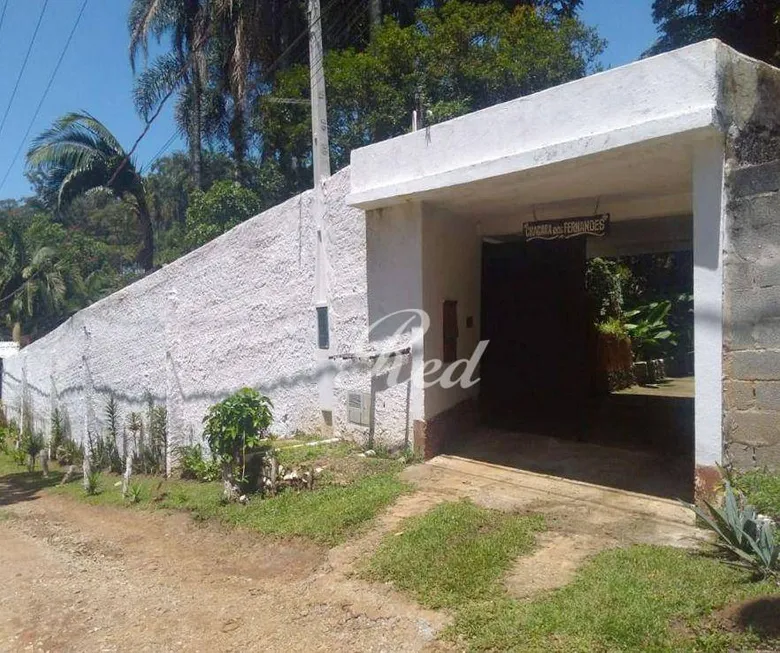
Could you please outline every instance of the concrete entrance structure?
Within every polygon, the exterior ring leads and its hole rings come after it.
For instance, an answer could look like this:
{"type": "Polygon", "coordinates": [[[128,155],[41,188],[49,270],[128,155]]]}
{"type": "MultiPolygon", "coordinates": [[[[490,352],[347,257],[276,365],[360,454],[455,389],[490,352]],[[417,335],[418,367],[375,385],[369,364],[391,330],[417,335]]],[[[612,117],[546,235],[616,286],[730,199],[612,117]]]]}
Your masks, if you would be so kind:
{"type": "MultiPolygon", "coordinates": [[[[475,416],[467,408],[480,387],[445,389],[438,385],[423,389],[426,361],[443,358],[442,303],[457,301],[457,357],[468,358],[480,340],[480,270],[482,241],[520,232],[527,221],[609,213],[615,225],[665,218],[692,219],[695,320],[695,461],[698,483],[712,481],[716,465],[728,460],[739,466],[780,464],[780,273],[780,71],[743,56],[717,41],[707,41],[458,118],[352,152],[350,205],[366,210],[369,322],[397,309],[425,309],[433,323],[417,348],[412,348],[410,408],[416,445],[429,456],[440,452],[443,438],[475,416]]],[[[408,338],[418,336],[410,326],[408,338]]]]}
{"type": "MultiPolygon", "coordinates": [[[[705,484],[715,478],[716,463],[731,462],[742,468],[780,463],[780,71],[741,55],[713,40],[522,98],[353,152],[351,169],[340,171],[323,185],[326,210],[321,226],[314,217],[310,190],[255,217],[199,249],[80,312],[3,363],[1,396],[8,416],[47,434],[54,408],[64,414],[72,436],[81,442],[104,429],[103,405],[113,395],[123,415],[146,411],[149,402],[166,407],[171,465],[178,444],[200,441],[203,417],[209,406],[242,386],[253,386],[273,398],[275,433],[282,437],[324,428],[337,436],[400,448],[411,441],[429,457],[441,451],[453,434],[482,433],[473,404],[483,390],[479,383],[466,387],[425,386],[440,361],[470,358],[483,337],[483,246],[514,240],[526,221],[610,213],[613,229],[608,239],[587,241],[586,256],[692,250],[695,309],[695,444],[685,468],[705,484]],[[376,369],[374,362],[390,351],[402,362],[400,375],[376,369]],[[424,310],[432,321],[424,336],[419,325],[396,311],[424,310]],[[323,379],[333,379],[333,396],[320,392],[323,379]]],[[[546,450],[569,470],[584,449],[531,439],[519,457],[536,469],[546,450]]],[[[620,470],[636,465],[604,448],[590,447],[591,471],[620,480],[620,470]]],[[[544,264],[549,276],[562,271],[553,250],[544,264]]],[[[627,397],[622,404],[649,404],[651,397],[627,397]]],[[[527,378],[516,384],[519,393],[535,390],[527,378]]],[[[571,269],[584,252],[571,246],[571,269]]],[[[566,301],[565,286],[560,284],[558,300],[566,301]]],[[[560,396],[561,414],[571,407],[560,396]]]]}

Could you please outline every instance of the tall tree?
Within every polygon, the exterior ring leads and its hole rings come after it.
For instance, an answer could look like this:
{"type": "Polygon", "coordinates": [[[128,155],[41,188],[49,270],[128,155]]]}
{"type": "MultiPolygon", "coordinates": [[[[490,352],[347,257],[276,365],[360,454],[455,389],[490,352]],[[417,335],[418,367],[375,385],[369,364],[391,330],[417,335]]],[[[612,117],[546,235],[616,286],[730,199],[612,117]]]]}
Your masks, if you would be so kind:
{"type": "Polygon", "coordinates": [[[208,0],[132,0],[128,16],[128,26],[130,33],[130,59],[134,72],[139,51],[148,54],[148,40],[151,35],[159,42],[166,34],[170,36],[171,52],[158,58],[139,75],[135,83],[134,96],[136,107],[146,120],[172,90],[178,88],[180,92],[176,115],[182,130],[186,135],[189,146],[193,178],[197,186],[202,188],[203,94],[207,76],[206,51],[209,31],[210,7],[208,0]]]}
{"type": "Polygon", "coordinates": [[[152,270],[154,254],[153,227],[147,204],[144,182],[133,162],[111,132],[98,120],[87,113],[69,113],[57,120],[34,140],[27,154],[27,167],[39,174],[44,195],[52,207],[60,209],[81,195],[96,189],[104,189],[131,206],[139,223],[142,239],[142,243],[137,260],[144,270],[152,270]]]}
{"type": "Polygon", "coordinates": [[[660,35],[657,41],[645,54],[651,56],[709,38],[718,38],[743,53],[773,64],[780,64],[780,0],[654,0],[652,8],[654,21],[658,27],[660,35]]]}
{"type": "MultiPolygon", "coordinates": [[[[409,131],[411,111],[422,106],[432,122],[438,122],[581,77],[597,69],[597,58],[605,46],[594,30],[576,19],[560,15],[547,9],[521,5],[509,10],[503,2],[478,3],[450,0],[438,8],[418,9],[416,22],[406,28],[387,16],[368,46],[362,53],[350,48],[327,53],[325,61],[329,111],[328,117],[333,168],[348,164],[350,150],[409,131]]],[[[278,161],[287,176],[298,180],[300,188],[310,187],[310,115],[307,106],[275,102],[273,95],[258,102],[258,116],[268,157],[278,161]]],[[[284,98],[307,98],[309,94],[309,67],[296,65],[278,76],[275,93],[284,98]]]]}

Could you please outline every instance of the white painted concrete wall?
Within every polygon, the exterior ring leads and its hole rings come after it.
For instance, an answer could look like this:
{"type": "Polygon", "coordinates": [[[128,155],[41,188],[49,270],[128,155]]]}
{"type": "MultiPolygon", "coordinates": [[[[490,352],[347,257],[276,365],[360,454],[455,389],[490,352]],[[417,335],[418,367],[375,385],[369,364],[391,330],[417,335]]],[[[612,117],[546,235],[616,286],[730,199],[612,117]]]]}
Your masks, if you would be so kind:
{"type": "Polygon", "coordinates": [[[349,203],[368,209],[402,201],[409,198],[421,199],[421,194],[611,150],[641,142],[717,125],[719,56],[729,49],[718,41],[710,40],[481,110],[428,128],[352,151],[353,178],[349,203]]]}
{"type": "MultiPolygon", "coordinates": [[[[469,359],[479,343],[481,298],[481,241],[476,220],[453,216],[442,210],[423,205],[423,297],[424,307],[431,319],[431,326],[425,337],[425,360],[442,360],[443,354],[443,301],[448,300],[457,301],[458,334],[457,359],[469,359]],[[471,316],[473,324],[467,328],[467,320],[471,316]]],[[[425,390],[425,418],[429,419],[465,400],[478,395],[479,385],[464,389],[459,385],[446,389],[437,383],[425,390]]],[[[463,372],[464,364],[460,364],[458,372],[463,372]]]]}
{"type": "MultiPolygon", "coordinates": [[[[25,393],[38,429],[48,433],[50,411],[55,404],[64,410],[75,438],[102,429],[106,399],[114,393],[124,417],[131,411],[144,410],[147,395],[168,408],[169,431],[177,441],[199,440],[206,408],[242,386],[255,386],[274,401],[274,432],[282,436],[317,431],[322,423],[317,388],[316,316],[314,306],[314,232],[310,191],[268,210],[159,271],[76,314],[59,328],[4,362],[3,397],[11,417],[20,418],[25,393]]],[[[368,312],[366,292],[366,224],[363,212],[347,206],[344,200],[349,184],[349,169],[328,180],[324,240],[330,267],[327,272],[331,330],[331,348],[335,352],[365,351],[368,347],[368,312]]],[[[371,388],[370,372],[341,363],[336,381],[334,433],[365,440],[369,429],[347,424],[346,392],[371,388]]],[[[396,441],[404,437],[407,415],[394,404],[377,411],[377,430],[396,441]]]]}

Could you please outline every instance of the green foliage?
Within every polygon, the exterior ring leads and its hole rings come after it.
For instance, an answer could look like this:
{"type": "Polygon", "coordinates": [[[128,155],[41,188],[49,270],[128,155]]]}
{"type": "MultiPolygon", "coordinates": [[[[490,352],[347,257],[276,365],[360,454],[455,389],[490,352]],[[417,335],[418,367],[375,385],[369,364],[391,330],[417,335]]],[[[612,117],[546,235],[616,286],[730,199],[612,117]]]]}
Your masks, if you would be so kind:
{"type": "Polygon", "coordinates": [[[186,215],[186,245],[193,249],[206,243],[258,213],[261,203],[257,195],[252,191],[236,182],[226,181],[218,181],[205,193],[197,189],[192,195],[186,215]]]}
{"type": "Polygon", "coordinates": [[[743,493],[749,503],[762,513],[773,517],[776,521],[780,521],[780,473],[763,470],[754,470],[736,476],[733,483],[739,491],[743,493]]]}
{"type": "Polygon", "coordinates": [[[677,344],[676,336],[668,327],[668,316],[671,309],[671,302],[667,301],[653,302],[625,313],[625,318],[630,321],[624,325],[631,339],[636,359],[644,361],[663,356],[670,352],[677,344]]]}
{"type": "Polygon", "coordinates": [[[232,468],[235,473],[236,466],[241,468],[240,477],[244,476],[244,461],[246,452],[259,445],[261,439],[272,422],[272,404],[269,398],[250,388],[243,388],[210,408],[203,421],[205,425],[204,433],[208,441],[209,447],[216,459],[232,468]]]}
{"type": "Polygon", "coordinates": [[[53,455],[56,459],[57,452],[64,442],[66,437],[65,428],[65,422],[61,411],[58,406],[51,411],[50,424],[50,448],[53,455]]]}
{"type": "Polygon", "coordinates": [[[45,447],[45,441],[42,434],[26,430],[22,435],[19,449],[27,456],[28,467],[30,471],[34,471],[37,458],[41,452],[45,447]]]}
{"type": "MultiPolygon", "coordinates": [[[[334,168],[346,166],[352,149],[407,132],[412,110],[420,110],[428,125],[578,78],[592,71],[604,45],[595,32],[573,17],[563,17],[541,8],[518,6],[511,10],[499,2],[476,3],[453,0],[432,5],[420,3],[416,18],[406,26],[388,17],[365,48],[332,50],[325,57],[325,69],[328,82],[328,117],[334,168]]],[[[307,107],[266,101],[261,96],[258,109],[265,149],[272,151],[287,175],[309,178],[310,168],[300,166],[310,160],[310,119],[307,107]]],[[[309,91],[308,67],[294,66],[277,75],[273,96],[289,98],[307,98],[309,91]]]]}
{"type": "Polygon", "coordinates": [[[178,449],[179,462],[181,469],[181,479],[196,480],[204,482],[214,481],[220,478],[221,469],[218,461],[212,459],[208,460],[204,457],[202,445],[198,444],[182,446],[178,449]]]}
{"type": "Polygon", "coordinates": [[[137,504],[143,501],[145,493],[144,486],[139,483],[135,482],[131,483],[128,489],[127,500],[133,504],[137,504]]]}
{"type": "MultiPolygon", "coordinates": [[[[288,490],[260,501],[250,501],[248,505],[226,504],[222,499],[222,483],[167,480],[149,476],[135,476],[133,482],[141,487],[139,504],[151,508],[189,510],[197,520],[216,519],[226,523],[281,537],[299,536],[327,546],[334,545],[357,533],[382,510],[411,488],[396,478],[400,465],[390,465],[388,461],[355,457],[353,449],[348,450],[340,443],[334,446],[320,445],[318,462],[325,467],[338,468],[338,473],[320,481],[312,492],[288,490]]],[[[104,492],[89,499],[90,503],[120,506],[128,503],[119,492],[104,492]]],[[[85,494],[77,482],[51,489],[56,493],[83,500],[85,494]]]]}
{"type": "Polygon", "coordinates": [[[774,524],[769,520],[759,518],[755,509],[735,492],[730,482],[725,480],[723,507],[718,507],[706,502],[707,511],[696,506],[690,506],[699,518],[718,536],[717,547],[732,557],[736,563],[747,567],[765,577],[778,573],[778,558],[780,554],[780,544],[776,541],[774,524]]]}
{"type": "Polygon", "coordinates": [[[630,275],[630,270],[623,264],[615,260],[609,260],[601,258],[595,258],[587,261],[586,274],[586,287],[597,323],[609,320],[620,320],[623,316],[623,286],[625,281],[630,275]]]}
{"type": "Polygon", "coordinates": [[[780,64],[780,0],[746,0],[739,2],[731,0],[653,0],[653,18],[660,34],[659,38],[646,54],[656,54],[711,38],[717,38],[741,52],[775,65],[780,64]]]}
{"type": "Polygon", "coordinates": [[[129,202],[137,219],[142,234],[142,245],[138,255],[138,261],[145,271],[152,268],[154,247],[152,225],[147,205],[143,180],[132,161],[112,133],[98,120],[87,112],[65,114],[35,138],[27,154],[27,167],[40,175],[43,199],[51,209],[58,209],[72,202],[75,198],[96,190],[105,190],[117,198],[129,202]]]}
{"type": "Polygon", "coordinates": [[[98,470],[93,470],[87,474],[84,487],[85,491],[88,496],[96,496],[100,491],[101,472],[98,470]]]}
{"type": "Polygon", "coordinates": [[[596,325],[599,332],[605,335],[609,335],[618,338],[628,338],[628,331],[625,324],[619,318],[610,318],[596,325]]]}

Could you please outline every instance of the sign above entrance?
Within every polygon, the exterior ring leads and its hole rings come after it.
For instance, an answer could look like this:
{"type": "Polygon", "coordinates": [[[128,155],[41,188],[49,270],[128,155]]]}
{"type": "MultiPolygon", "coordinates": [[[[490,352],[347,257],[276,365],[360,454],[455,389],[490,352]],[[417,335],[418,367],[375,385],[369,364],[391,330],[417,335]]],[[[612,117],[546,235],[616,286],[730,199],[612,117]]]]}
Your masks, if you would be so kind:
{"type": "Polygon", "coordinates": [[[523,223],[523,234],[526,240],[550,240],[565,239],[582,236],[589,236],[604,237],[608,232],[611,214],[601,214],[593,216],[571,218],[556,220],[547,220],[523,223]]]}

